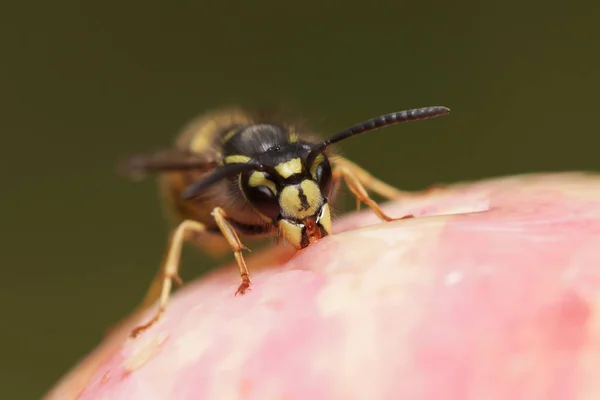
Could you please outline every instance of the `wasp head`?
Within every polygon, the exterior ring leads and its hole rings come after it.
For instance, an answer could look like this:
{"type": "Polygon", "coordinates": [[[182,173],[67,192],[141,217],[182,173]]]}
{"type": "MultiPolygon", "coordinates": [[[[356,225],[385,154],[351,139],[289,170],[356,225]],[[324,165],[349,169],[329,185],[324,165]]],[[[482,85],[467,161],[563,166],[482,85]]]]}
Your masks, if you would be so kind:
{"type": "Polygon", "coordinates": [[[275,224],[284,238],[297,248],[303,248],[324,236],[330,234],[331,224],[328,201],[332,187],[332,172],[330,163],[324,152],[310,160],[308,156],[311,149],[308,145],[299,143],[289,143],[291,144],[274,146],[256,158],[256,163],[270,166],[259,170],[251,170],[243,172],[240,177],[240,185],[246,199],[265,220],[275,224]]]}

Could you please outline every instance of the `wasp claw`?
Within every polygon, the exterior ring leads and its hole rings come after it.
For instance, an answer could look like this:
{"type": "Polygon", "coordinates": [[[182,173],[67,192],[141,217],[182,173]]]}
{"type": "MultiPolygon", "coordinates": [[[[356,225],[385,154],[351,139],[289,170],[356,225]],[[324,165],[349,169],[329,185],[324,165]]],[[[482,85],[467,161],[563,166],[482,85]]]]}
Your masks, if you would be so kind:
{"type": "Polygon", "coordinates": [[[239,294],[244,295],[246,292],[250,290],[250,283],[251,283],[248,276],[242,276],[242,282],[235,293],[235,297],[236,296],[239,294]]]}

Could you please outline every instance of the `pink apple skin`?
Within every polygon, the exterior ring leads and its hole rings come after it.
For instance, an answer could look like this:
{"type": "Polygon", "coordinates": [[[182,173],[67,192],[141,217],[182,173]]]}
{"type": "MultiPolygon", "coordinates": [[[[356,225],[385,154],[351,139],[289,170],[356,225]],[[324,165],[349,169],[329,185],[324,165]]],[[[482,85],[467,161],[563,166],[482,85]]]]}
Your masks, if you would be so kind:
{"type": "Polygon", "coordinates": [[[184,286],[174,297],[163,320],[135,340],[126,338],[130,328],[150,315],[134,315],[71,372],[45,398],[49,400],[83,400],[286,399],[432,399],[441,400],[600,399],[600,175],[567,173],[528,175],[451,185],[386,205],[389,216],[412,214],[417,218],[381,223],[368,209],[342,218],[333,223],[339,233],[328,237],[291,257],[287,247],[249,257],[254,287],[246,295],[233,297],[238,281],[235,267],[229,266],[184,286]]]}

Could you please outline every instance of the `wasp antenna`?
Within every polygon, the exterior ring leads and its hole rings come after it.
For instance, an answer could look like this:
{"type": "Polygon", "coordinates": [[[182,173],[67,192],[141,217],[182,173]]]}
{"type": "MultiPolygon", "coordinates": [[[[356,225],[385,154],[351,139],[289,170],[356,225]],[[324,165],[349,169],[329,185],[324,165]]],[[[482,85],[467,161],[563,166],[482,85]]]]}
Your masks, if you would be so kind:
{"type": "Polygon", "coordinates": [[[323,151],[328,146],[334,143],[339,142],[353,136],[362,134],[382,128],[393,125],[406,122],[417,121],[446,115],[450,112],[449,108],[442,106],[427,107],[401,111],[383,115],[362,122],[349,127],[318,144],[314,146],[307,159],[307,164],[311,165],[317,155],[323,151]]]}
{"type": "Polygon", "coordinates": [[[408,110],[387,114],[370,119],[347,128],[323,142],[321,145],[325,147],[329,145],[346,139],[350,137],[362,134],[385,127],[400,123],[422,120],[436,117],[448,114],[450,111],[447,107],[439,106],[428,107],[408,110]]]}
{"type": "Polygon", "coordinates": [[[241,173],[249,170],[256,169],[259,165],[252,163],[237,163],[235,164],[228,164],[218,168],[197,182],[187,187],[182,193],[181,198],[185,200],[190,200],[198,195],[207,188],[221,180],[241,173]]]}
{"type": "Polygon", "coordinates": [[[206,189],[212,185],[223,179],[234,176],[247,171],[253,170],[264,171],[269,173],[276,177],[278,176],[274,168],[270,166],[252,162],[245,163],[227,164],[216,169],[216,170],[197,182],[187,187],[183,192],[181,196],[182,200],[189,200],[197,196],[206,189]]]}

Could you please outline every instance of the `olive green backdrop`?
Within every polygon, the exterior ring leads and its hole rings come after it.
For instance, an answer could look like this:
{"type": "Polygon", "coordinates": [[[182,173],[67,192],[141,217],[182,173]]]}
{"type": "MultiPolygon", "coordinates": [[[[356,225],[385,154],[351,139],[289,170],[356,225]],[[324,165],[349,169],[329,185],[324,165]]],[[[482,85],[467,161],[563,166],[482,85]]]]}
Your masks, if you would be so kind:
{"type": "MultiPolygon", "coordinates": [[[[392,1],[388,2],[266,1],[252,2],[147,0],[143,2],[62,2],[6,3],[0,15],[1,160],[0,303],[0,399],[35,399],[99,341],[103,331],[137,305],[160,260],[167,234],[152,182],[131,183],[114,175],[114,162],[123,155],[170,144],[179,128],[199,112],[221,105],[280,106],[311,121],[316,128],[329,133],[360,120],[391,111],[429,105],[448,105],[453,113],[441,119],[391,128],[345,142],[344,153],[385,180],[406,189],[419,189],[433,183],[528,172],[600,168],[597,111],[599,107],[599,11],[595,1],[558,7],[558,2],[392,1]]],[[[209,264],[191,249],[187,251],[184,278],[197,277],[209,264]]]]}

